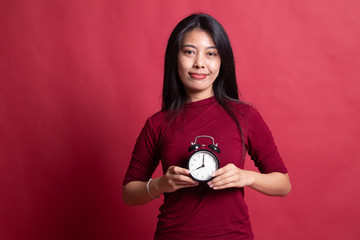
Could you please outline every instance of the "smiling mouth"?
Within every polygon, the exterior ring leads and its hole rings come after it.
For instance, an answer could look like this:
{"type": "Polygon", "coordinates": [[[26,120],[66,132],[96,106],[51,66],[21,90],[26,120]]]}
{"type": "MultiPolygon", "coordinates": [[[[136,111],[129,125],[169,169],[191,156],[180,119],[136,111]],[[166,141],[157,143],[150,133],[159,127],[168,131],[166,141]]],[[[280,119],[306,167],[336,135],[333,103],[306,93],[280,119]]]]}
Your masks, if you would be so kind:
{"type": "Polygon", "coordinates": [[[207,74],[195,73],[191,73],[189,74],[192,78],[199,79],[203,79],[207,77],[209,75],[207,74]]]}

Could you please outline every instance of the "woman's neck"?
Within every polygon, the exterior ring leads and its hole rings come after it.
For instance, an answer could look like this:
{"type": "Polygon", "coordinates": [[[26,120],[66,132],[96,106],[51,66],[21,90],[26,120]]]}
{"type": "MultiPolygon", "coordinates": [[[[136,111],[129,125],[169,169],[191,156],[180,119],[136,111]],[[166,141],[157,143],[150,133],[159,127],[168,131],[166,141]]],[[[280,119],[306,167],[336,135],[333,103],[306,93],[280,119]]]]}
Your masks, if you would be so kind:
{"type": "Polygon", "coordinates": [[[206,99],[211,97],[214,96],[214,92],[212,91],[207,93],[200,92],[202,93],[193,93],[189,94],[188,92],[187,96],[187,103],[194,102],[206,99]]]}

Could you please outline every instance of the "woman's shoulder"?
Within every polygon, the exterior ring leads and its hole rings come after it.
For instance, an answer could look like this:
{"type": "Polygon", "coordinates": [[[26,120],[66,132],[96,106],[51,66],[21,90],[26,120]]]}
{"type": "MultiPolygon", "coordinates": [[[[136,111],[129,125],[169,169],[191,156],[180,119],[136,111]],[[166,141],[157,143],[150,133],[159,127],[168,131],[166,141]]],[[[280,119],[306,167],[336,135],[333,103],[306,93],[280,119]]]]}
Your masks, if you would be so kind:
{"type": "Polygon", "coordinates": [[[151,115],[147,118],[147,122],[152,122],[150,123],[155,124],[162,123],[164,120],[165,122],[166,116],[167,116],[165,111],[160,111],[156,112],[151,115]]]}
{"type": "Polygon", "coordinates": [[[158,111],[147,118],[146,124],[150,127],[155,130],[157,129],[158,130],[164,127],[164,125],[166,125],[167,116],[167,112],[165,111],[158,111]]]}
{"type": "Polygon", "coordinates": [[[255,106],[250,103],[245,102],[236,100],[230,100],[229,104],[232,110],[236,116],[240,121],[244,121],[247,125],[256,124],[263,121],[263,118],[260,113],[255,106]]]}
{"type": "Polygon", "coordinates": [[[153,121],[161,121],[165,119],[166,117],[166,111],[162,111],[162,110],[154,113],[149,117],[147,118],[150,119],[153,121]]]}
{"type": "Polygon", "coordinates": [[[257,112],[256,108],[251,104],[250,103],[238,100],[228,100],[228,102],[231,108],[237,112],[243,114],[250,114],[256,112],[257,112]]]}

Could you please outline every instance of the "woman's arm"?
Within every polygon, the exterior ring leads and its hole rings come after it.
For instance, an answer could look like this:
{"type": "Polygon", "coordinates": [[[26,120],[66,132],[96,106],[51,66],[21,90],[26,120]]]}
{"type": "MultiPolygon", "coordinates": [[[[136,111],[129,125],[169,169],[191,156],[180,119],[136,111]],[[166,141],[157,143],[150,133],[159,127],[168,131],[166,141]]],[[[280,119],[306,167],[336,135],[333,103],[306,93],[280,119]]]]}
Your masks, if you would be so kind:
{"type": "MultiPolygon", "coordinates": [[[[146,186],[147,182],[137,181],[132,181],[123,186],[122,191],[122,198],[125,203],[126,204],[130,206],[142,205],[147,203],[153,200],[153,199],[149,194],[146,189],[146,186]]],[[[149,185],[149,190],[153,197],[159,196],[155,194],[155,191],[152,192],[153,187],[152,182],[154,181],[151,181],[149,185]]]]}
{"type": "Polygon", "coordinates": [[[130,182],[123,186],[122,196],[123,200],[126,204],[130,206],[141,205],[145,204],[151,201],[155,198],[166,192],[173,192],[180,188],[193,187],[198,185],[198,183],[189,177],[189,171],[190,170],[175,166],[171,166],[163,176],[156,178],[152,179],[149,183],[149,193],[146,187],[147,182],[138,181],[134,181],[130,182]]]}
{"type": "Polygon", "coordinates": [[[291,189],[291,185],[290,180],[288,174],[284,174],[279,172],[275,172],[264,174],[252,171],[244,170],[240,169],[233,164],[229,164],[224,167],[216,171],[213,176],[216,177],[208,183],[211,188],[217,190],[234,187],[250,187],[266,195],[273,196],[285,196],[289,193],[291,189]]]}

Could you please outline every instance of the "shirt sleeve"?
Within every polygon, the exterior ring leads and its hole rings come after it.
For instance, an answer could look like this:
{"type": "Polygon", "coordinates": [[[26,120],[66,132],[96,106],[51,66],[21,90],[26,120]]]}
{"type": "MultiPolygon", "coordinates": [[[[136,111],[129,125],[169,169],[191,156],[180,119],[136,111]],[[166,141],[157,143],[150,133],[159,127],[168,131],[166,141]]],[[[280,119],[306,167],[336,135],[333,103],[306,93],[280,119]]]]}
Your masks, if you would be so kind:
{"type": "Polygon", "coordinates": [[[256,167],[258,168],[261,173],[268,173],[275,172],[288,173],[287,169],[278,151],[276,146],[272,135],[270,130],[265,122],[259,113],[255,108],[251,108],[248,119],[248,151],[251,158],[254,162],[256,167]]]}
{"type": "Polygon", "coordinates": [[[123,181],[123,186],[132,181],[147,181],[152,175],[159,163],[160,158],[158,148],[157,139],[157,135],[151,123],[151,119],[149,118],[140,133],[137,139],[127,171],[125,177],[123,181]]]}

